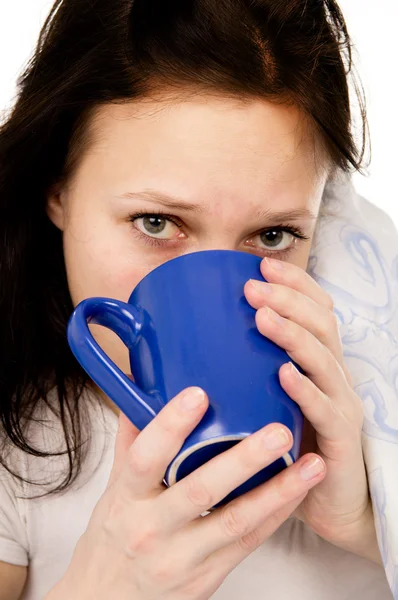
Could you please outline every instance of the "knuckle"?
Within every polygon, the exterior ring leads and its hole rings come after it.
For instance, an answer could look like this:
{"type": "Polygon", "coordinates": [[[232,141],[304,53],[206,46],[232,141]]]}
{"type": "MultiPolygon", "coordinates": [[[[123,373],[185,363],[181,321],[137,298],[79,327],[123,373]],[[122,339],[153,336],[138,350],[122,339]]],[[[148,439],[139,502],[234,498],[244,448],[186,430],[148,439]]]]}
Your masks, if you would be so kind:
{"type": "Polygon", "coordinates": [[[207,589],[211,580],[210,576],[203,572],[202,568],[197,575],[189,579],[184,585],[181,590],[183,594],[184,599],[189,600],[204,600],[209,598],[208,594],[204,595],[207,589]]]}
{"type": "Polygon", "coordinates": [[[318,333],[319,337],[323,340],[327,340],[330,336],[335,334],[336,330],[338,330],[338,320],[336,315],[332,312],[328,312],[328,314],[326,318],[320,322],[319,327],[318,333]]]}
{"type": "Polygon", "coordinates": [[[220,517],[221,525],[223,530],[229,538],[233,538],[245,536],[249,531],[249,524],[246,518],[242,516],[241,511],[238,510],[237,507],[228,504],[221,510],[220,517]]]}
{"type": "Polygon", "coordinates": [[[116,532],[118,523],[123,520],[126,510],[126,506],[124,501],[120,495],[114,494],[111,500],[107,501],[107,507],[105,511],[105,514],[100,521],[102,528],[105,534],[112,537],[116,532]]]}
{"type": "Polygon", "coordinates": [[[156,585],[156,587],[170,587],[176,580],[178,576],[176,572],[175,562],[175,558],[172,560],[168,559],[162,559],[161,561],[157,562],[155,567],[151,571],[151,578],[156,585]]]}
{"type": "Polygon", "coordinates": [[[288,502],[292,501],[299,491],[297,488],[297,481],[292,482],[292,477],[294,477],[294,473],[290,469],[286,469],[283,473],[281,477],[274,480],[274,487],[273,491],[274,497],[274,511],[277,511],[283,508],[288,502]]]}
{"type": "Polygon", "coordinates": [[[153,422],[155,428],[154,435],[154,439],[162,440],[161,441],[163,448],[168,449],[175,448],[176,444],[181,445],[183,438],[183,432],[184,422],[180,416],[176,419],[176,414],[171,405],[168,407],[170,411],[165,411],[159,414],[159,418],[155,418],[153,422]]]}
{"type": "Polygon", "coordinates": [[[338,329],[339,327],[339,318],[337,314],[332,310],[330,313],[331,320],[333,327],[338,329]]]}
{"type": "Polygon", "coordinates": [[[195,507],[202,508],[212,507],[215,502],[213,496],[201,479],[200,471],[194,471],[188,476],[183,479],[186,497],[195,507]]]}
{"type": "MultiPolygon", "coordinates": [[[[181,420],[175,418],[175,412],[171,410],[163,413],[162,418],[157,421],[157,426],[159,430],[159,433],[166,437],[175,438],[176,433],[179,429],[179,425],[181,422],[181,420]]],[[[172,408],[170,405],[170,409],[172,408]]]]}
{"type": "Polygon", "coordinates": [[[131,534],[125,547],[126,553],[131,559],[139,555],[147,555],[153,553],[158,543],[158,533],[153,526],[147,525],[135,531],[131,534]]]}
{"type": "Polygon", "coordinates": [[[146,458],[140,450],[138,441],[137,443],[133,443],[128,452],[129,463],[130,467],[136,474],[141,475],[145,475],[149,473],[152,469],[152,465],[150,461],[146,458]]]}
{"type": "Polygon", "coordinates": [[[247,533],[237,540],[237,543],[240,549],[241,549],[245,552],[251,552],[261,544],[262,540],[258,529],[254,529],[247,533]]]}
{"type": "Polygon", "coordinates": [[[333,298],[328,294],[326,294],[325,298],[325,302],[326,306],[329,310],[333,312],[335,307],[335,304],[333,298]]]}
{"type": "Polygon", "coordinates": [[[238,458],[239,464],[239,470],[244,472],[248,477],[253,468],[253,465],[258,464],[259,468],[265,466],[265,461],[268,461],[268,457],[264,451],[264,435],[262,431],[255,434],[252,434],[236,446],[236,451],[239,452],[238,458]]]}

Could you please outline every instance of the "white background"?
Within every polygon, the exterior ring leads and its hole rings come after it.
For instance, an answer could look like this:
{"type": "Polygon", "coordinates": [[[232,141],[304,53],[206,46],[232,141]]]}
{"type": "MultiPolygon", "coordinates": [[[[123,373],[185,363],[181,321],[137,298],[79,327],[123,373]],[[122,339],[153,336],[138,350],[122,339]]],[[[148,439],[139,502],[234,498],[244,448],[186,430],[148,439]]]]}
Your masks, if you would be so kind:
{"type": "MultiPolygon", "coordinates": [[[[346,19],[355,47],[354,59],[367,96],[368,114],[372,146],[372,160],[366,177],[355,173],[354,180],[359,192],[388,212],[398,226],[398,195],[395,177],[397,173],[398,106],[395,93],[398,89],[397,78],[397,62],[398,57],[397,40],[398,0],[340,0],[340,4],[346,19]]],[[[53,0],[0,0],[0,109],[7,108],[12,102],[15,92],[15,80],[32,51],[41,26],[53,0]]]]}

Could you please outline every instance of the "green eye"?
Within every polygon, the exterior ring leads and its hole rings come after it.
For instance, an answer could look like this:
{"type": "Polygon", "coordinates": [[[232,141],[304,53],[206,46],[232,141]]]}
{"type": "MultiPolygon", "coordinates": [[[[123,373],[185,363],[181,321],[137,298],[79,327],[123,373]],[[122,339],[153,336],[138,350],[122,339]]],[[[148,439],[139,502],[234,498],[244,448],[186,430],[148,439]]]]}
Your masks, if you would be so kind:
{"type": "Polygon", "coordinates": [[[167,223],[166,219],[158,216],[153,216],[149,217],[144,217],[142,220],[142,224],[146,231],[151,234],[157,234],[163,232],[166,227],[167,223]]]}
{"type": "Polygon", "coordinates": [[[270,229],[259,234],[260,243],[266,248],[279,251],[283,251],[287,249],[292,244],[293,234],[288,231],[281,229],[270,229]]]}
{"type": "Polygon", "coordinates": [[[136,214],[130,219],[133,223],[135,228],[140,231],[144,235],[153,239],[166,240],[176,237],[176,234],[181,226],[168,216],[159,214],[136,214]]]}

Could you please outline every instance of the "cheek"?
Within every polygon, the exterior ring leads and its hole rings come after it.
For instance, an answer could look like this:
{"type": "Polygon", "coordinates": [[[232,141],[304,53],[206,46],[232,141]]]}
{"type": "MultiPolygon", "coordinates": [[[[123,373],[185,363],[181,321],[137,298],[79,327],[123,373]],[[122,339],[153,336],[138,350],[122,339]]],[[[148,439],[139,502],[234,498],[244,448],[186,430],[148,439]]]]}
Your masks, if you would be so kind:
{"type": "Polygon", "coordinates": [[[133,250],[129,242],[129,236],[125,236],[118,228],[111,229],[105,232],[100,229],[93,228],[88,234],[69,229],[64,232],[64,255],[70,293],[75,306],[83,299],[93,296],[102,296],[115,298],[123,301],[127,301],[133,289],[146,273],[151,270],[151,266],[146,264],[141,255],[133,250]]]}
{"type": "MultiPolygon", "coordinates": [[[[130,237],[128,233],[124,234],[123,229],[110,224],[105,227],[96,226],[89,229],[84,227],[84,219],[80,218],[78,227],[70,227],[65,230],[63,238],[64,248],[64,255],[69,288],[74,307],[85,298],[96,296],[108,297],[127,301],[133,289],[146,273],[151,270],[151,266],[145,263],[145,257],[134,250],[130,243],[130,237]]],[[[95,325],[89,327],[98,343],[108,356],[126,373],[130,373],[128,351],[117,335],[105,328],[95,325]]]]}

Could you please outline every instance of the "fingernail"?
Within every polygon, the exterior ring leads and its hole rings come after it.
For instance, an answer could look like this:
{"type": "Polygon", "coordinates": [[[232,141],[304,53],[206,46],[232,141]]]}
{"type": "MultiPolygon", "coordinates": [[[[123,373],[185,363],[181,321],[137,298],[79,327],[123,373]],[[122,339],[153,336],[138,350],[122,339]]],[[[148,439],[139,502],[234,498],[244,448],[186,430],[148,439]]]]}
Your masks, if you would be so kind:
{"type": "Polygon", "coordinates": [[[284,266],[283,262],[275,259],[271,259],[266,257],[264,260],[272,269],[279,270],[277,271],[283,270],[284,266]]]}
{"type": "Polygon", "coordinates": [[[266,282],[262,282],[257,280],[251,279],[250,278],[250,282],[254,288],[256,292],[262,295],[271,293],[272,291],[272,286],[266,282]]]}
{"type": "Polygon", "coordinates": [[[290,436],[286,429],[280,427],[276,427],[270,431],[266,431],[264,440],[266,448],[270,450],[277,450],[287,445],[290,441],[290,436]]]}
{"type": "Polygon", "coordinates": [[[306,481],[311,480],[324,471],[324,464],[322,460],[318,457],[311,457],[301,466],[300,471],[301,478],[306,481]]]}
{"type": "Polygon", "coordinates": [[[302,375],[291,361],[289,361],[290,369],[292,375],[297,379],[302,379],[302,375]]]}
{"type": "Polygon", "coordinates": [[[204,391],[200,388],[195,387],[188,390],[181,396],[180,400],[180,404],[183,409],[188,411],[193,410],[197,408],[204,403],[205,396],[204,391]]]}

